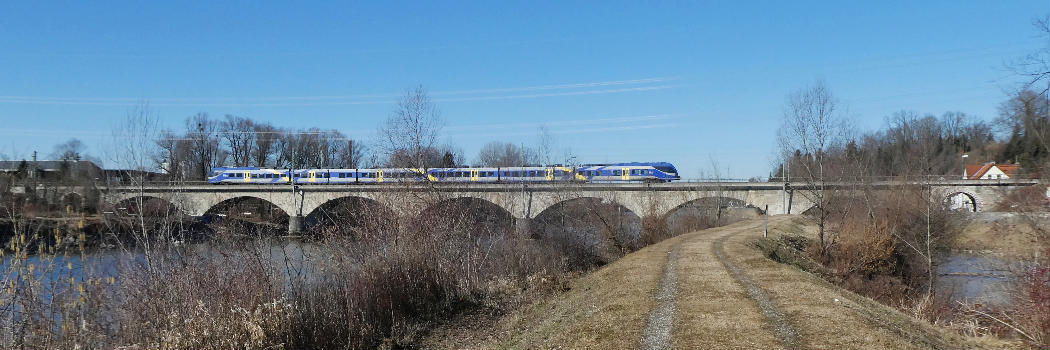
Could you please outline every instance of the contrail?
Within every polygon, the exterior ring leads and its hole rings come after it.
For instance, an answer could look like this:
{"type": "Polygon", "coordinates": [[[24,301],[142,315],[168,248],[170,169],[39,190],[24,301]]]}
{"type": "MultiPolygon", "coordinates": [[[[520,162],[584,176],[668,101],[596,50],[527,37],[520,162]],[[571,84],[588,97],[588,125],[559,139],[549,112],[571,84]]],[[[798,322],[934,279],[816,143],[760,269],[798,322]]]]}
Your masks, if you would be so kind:
{"type": "MultiPolygon", "coordinates": [[[[332,95],[304,96],[252,97],[180,98],[125,98],[74,97],[16,96],[0,96],[0,102],[34,104],[97,105],[122,105],[144,101],[151,101],[151,105],[166,106],[199,105],[204,106],[291,106],[359,104],[380,104],[389,103],[402,94],[389,93],[383,94],[332,95]],[[303,102],[297,103],[265,102],[268,101],[313,101],[336,100],[361,100],[365,101],[340,101],[324,103],[315,103],[303,102]],[[262,101],[255,103],[239,103],[222,101],[262,101]]],[[[611,86],[652,84],[676,80],[676,78],[649,78],[581,83],[502,88],[438,91],[428,93],[432,96],[480,95],[485,94],[536,91],[591,88],[611,86]]],[[[548,94],[541,94],[537,96],[523,95],[471,97],[446,99],[440,101],[458,101],[463,100],[541,97],[548,94]]],[[[652,90],[656,87],[633,88],[652,90]]],[[[605,90],[605,93],[618,92],[615,90],[605,90]]],[[[574,92],[579,94],[584,92],[574,92]]]]}
{"type": "Polygon", "coordinates": [[[596,124],[627,123],[628,122],[661,120],[671,118],[675,114],[658,114],[654,115],[589,119],[565,120],[546,122],[518,123],[490,124],[455,125],[444,128],[445,130],[454,131],[486,130],[497,129],[520,128],[527,128],[545,126],[551,127],[596,124]]]}

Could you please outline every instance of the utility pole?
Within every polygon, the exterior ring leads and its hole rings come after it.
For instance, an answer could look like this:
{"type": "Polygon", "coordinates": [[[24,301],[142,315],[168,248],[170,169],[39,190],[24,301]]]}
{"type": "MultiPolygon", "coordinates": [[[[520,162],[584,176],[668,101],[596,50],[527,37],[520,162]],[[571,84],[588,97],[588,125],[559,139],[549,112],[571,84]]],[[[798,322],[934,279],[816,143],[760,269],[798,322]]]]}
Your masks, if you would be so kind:
{"type": "Polygon", "coordinates": [[[768,205],[769,204],[765,205],[764,219],[763,238],[766,238],[768,235],[768,222],[769,214],[768,209],[768,205]]]}

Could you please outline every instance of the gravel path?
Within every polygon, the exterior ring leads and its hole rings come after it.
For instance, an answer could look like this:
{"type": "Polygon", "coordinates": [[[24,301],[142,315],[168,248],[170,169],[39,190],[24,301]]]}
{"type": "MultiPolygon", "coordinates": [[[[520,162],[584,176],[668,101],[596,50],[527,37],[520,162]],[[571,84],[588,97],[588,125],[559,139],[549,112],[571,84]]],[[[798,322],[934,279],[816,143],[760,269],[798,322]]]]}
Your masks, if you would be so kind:
{"type": "Polygon", "coordinates": [[[641,340],[641,349],[670,349],[675,309],[675,297],[677,289],[677,282],[675,265],[680,245],[675,245],[673,249],[668,252],[663,277],[659,291],[656,297],[657,304],[651,313],[641,340]]]}
{"type": "Polygon", "coordinates": [[[757,303],[759,308],[765,316],[772,327],[774,334],[780,342],[783,347],[787,349],[798,349],[798,333],[777,307],[773,303],[766,292],[754,283],[751,278],[730,259],[727,258],[724,249],[724,242],[730,237],[735,235],[741,231],[735,231],[725,235],[714,241],[713,248],[716,256],[738,283],[744,287],[750,297],[757,303]]]}

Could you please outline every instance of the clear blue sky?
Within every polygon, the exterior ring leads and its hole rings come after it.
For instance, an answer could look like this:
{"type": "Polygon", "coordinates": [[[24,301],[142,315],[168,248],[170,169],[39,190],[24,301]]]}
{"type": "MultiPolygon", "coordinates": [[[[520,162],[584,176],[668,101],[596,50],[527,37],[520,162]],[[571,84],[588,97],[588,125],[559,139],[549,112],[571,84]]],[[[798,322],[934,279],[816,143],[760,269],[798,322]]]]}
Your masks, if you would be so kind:
{"type": "Polygon", "coordinates": [[[113,141],[109,130],[137,100],[149,100],[167,128],[181,128],[184,118],[197,112],[241,115],[287,127],[324,127],[368,140],[393,107],[393,98],[406,88],[421,84],[429,89],[447,121],[442,142],[451,142],[473,159],[482,144],[494,140],[534,144],[538,125],[548,125],[562,148],[570,148],[582,162],[635,161],[669,161],[678,165],[684,177],[695,177],[716,161],[734,177],[767,176],[775,146],[774,137],[787,93],[823,78],[850,110],[862,131],[882,127],[885,116],[902,109],[939,114],[952,109],[990,120],[1017,80],[1002,63],[1047,46],[1030,22],[1050,12],[1046,0],[1025,1],[912,1],[890,2],[828,1],[610,2],[384,2],[317,5],[300,2],[71,2],[3,1],[0,10],[0,155],[19,160],[35,150],[48,155],[55,144],[75,136],[89,145],[88,153],[103,157],[113,141]]]}

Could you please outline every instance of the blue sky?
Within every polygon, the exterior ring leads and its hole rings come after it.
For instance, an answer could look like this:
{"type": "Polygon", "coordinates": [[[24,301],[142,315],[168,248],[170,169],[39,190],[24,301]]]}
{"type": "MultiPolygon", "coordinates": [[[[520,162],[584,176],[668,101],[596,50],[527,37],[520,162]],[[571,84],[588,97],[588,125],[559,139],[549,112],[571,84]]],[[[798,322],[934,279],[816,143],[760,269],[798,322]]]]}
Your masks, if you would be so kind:
{"type": "Polygon", "coordinates": [[[732,177],[766,176],[773,157],[774,139],[786,95],[822,78],[849,109],[859,130],[881,128],[887,115],[904,108],[930,114],[956,110],[990,120],[1017,80],[1003,63],[1047,46],[1030,22],[1050,12],[1046,0],[1029,1],[813,2],[805,1],[635,2],[394,2],[315,4],[280,2],[2,2],[0,15],[0,155],[19,160],[36,150],[49,155],[54,145],[75,136],[89,145],[88,153],[104,156],[114,141],[109,130],[137,101],[148,100],[168,128],[180,129],[185,118],[197,112],[241,115],[287,127],[330,127],[368,142],[402,90],[420,84],[430,90],[446,121],[443,141],[457,146],[471,161],[482,144],[493,140],[534,144],[539,126],[546,125],[556,137],[559,149],[570,149],[582,162],[667,161],[677,164],[684,177],[697,177],[715,162],[732,177]]]}

